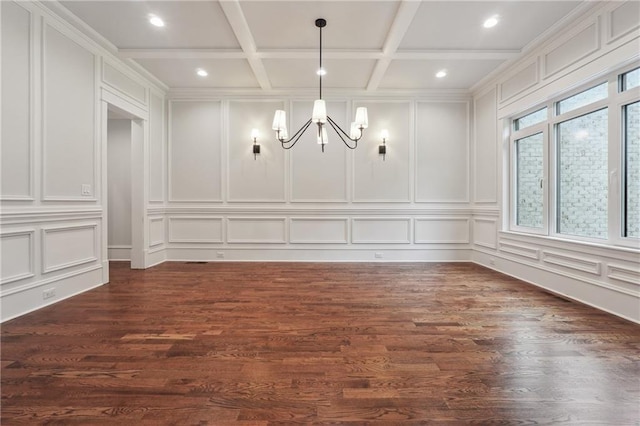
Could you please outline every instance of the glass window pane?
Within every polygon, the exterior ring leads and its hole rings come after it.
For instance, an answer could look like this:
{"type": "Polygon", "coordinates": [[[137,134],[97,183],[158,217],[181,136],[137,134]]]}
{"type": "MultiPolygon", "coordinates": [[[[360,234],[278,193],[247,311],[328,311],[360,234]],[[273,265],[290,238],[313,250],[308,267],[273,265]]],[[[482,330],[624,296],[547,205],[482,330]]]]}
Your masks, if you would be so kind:
{"type": "Polygon", "coordinates": [[[640,237],[640,102],[636,102],[624,107],[625,132],[624,136],[625,140],[625,230],[624,235],[630,237],[640,237]]]}
{"type": "Polygon", "coordinates": [[[542,132],[516,141],[516,172],[517,176],[516,189],[516,221],[517,225],[526,227],[539,228],[543,228],[543,191],[542,187],[543,169],[543,148],[544,140],[542,132]]]}
{"type": "Polygon", "coordinates": [[[622,89],[623,91],[632,89],[640,86],[640,68],[631,71],[623,74],[622,83],[622,89]]]}
{"type": "Polygon", "coordinates": [[[579,93],[557,103],[557,113],[562,114],[579,108],[602,99],[605,99],[608,95],[608,83],[606,82],[597,86],[579,93]]]}
{"type": "Polygon", "coordinates": [[[542,122],[547,119],[547,109],[546,107],[542,109],[522,117],[514,120],[514,130],[520,130],[525,128],[542,122]]]}
{"type": "Polygon", "coordinates": [[[558,221],[558,233],[597,238],[607,238],[608,234],[608,123],[607,108],[558,124],[558,221]]]}

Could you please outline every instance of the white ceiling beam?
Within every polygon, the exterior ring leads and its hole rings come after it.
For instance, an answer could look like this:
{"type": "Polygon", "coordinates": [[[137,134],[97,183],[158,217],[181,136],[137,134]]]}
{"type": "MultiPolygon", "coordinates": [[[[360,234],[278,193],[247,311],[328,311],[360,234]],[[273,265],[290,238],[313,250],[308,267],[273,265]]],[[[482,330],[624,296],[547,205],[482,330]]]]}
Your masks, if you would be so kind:
{"type": "Polygon", "coordinates": [[[271,84],[261,59],[256,54],[257,48],[245,17],[242,11],[239,0],[226,0],[219,3],[235,35],[258,82],[262,89],[267,90],[271,90],[271,84]]]}
{"type": "MultiPolygon", "coordinates": [[[[422,50],[398,51],[391,55],[385,55],[381,50],[323,50],[323,57],[329,59],[373,59],[377,60],[385,58],[396,59],[435,60],[450,59],[473,60],[506,60],[519,57],[521,50],[422,50]]],[[[119,57],[125,59],[247,59],[247,54],[239,49],[121,49],[117,52],[119,57]]],[[[268,50],[255,52],[255,56],[260,59],[318,59],[318,50],[304,50],[288,49],[286,50],[268,50]]]]}
{"type": "MultiPolygon", "coordinates": [[[[372,60],[391,59],[414,60],[507,60],[515,58],[521,54],[521,50],[420,50],[398,51],[390,55],[385,55],[382,51],[376,50],[323,50],[323,57],[327,59],[352,60],[372,60]]],[[[239,49],[119,49],[118,56],[123,59],[248,59],[247,54],[239,49]]],[[[304,50],[288,49],[286,50],[268,50],[255,52],[255,57],[259,59],[318,59],[318,50],[304,50]]]]}
{"type": "Polygon", "coordinates": [[[149,59],[246,59],[247,55],[240,49],[119,49],[118,54],[120,58],[149,59]]]}
{"type": "MultiPolygon", "coordinates": [[[[313,50],[301,49],[287,49],[285,50],[265,50],[257,52],[257,56],[263,59],[312,59],[317,60],[319,53],[318,49],[313,50]]],[[[383,57],[383,53],[379,50],[339,50],[323,49],[323,59],[379,59],[383,57]]]]}
{"type": "Polygon", "coordinates": [[[518,57],[522,51],[518,50],[432,50],[427,50],[423,51],[418,50],[414,51],[399,51],[392,55],[393,59],[435,60],[506,60],[518,57]]]}
{"type": "Polygon", "coordinates": [[[372,91],[377,89],[391,61],[391,57],[395,54],[411,23],[420,6],[421,2],[413,0],[403,0],[400,4],[398,10],[386,39],[383,49],[383,53],[384,57],[378,60],[367,86],[367,91],[372,91]]]}

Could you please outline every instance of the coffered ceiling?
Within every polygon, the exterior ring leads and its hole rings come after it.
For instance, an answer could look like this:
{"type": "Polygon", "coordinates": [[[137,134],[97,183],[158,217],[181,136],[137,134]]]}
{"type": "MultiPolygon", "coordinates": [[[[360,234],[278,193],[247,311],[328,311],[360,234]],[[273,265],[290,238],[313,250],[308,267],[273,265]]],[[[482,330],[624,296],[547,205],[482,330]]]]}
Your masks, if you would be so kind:
{"type": "Polygon", "coordinates": [[[565,20],[585,7],[583,1],[431,1],[401,0],[309,1],[305,0],[277,1],[222,0],[218,1],[62,1],[62,5],[113,44],[121,57],[136,62],[171,88],[253,89],[262,90],[315,89],[318,83],[318,30],[314,24],[315,18],[326,18],[327,24],[323,31],[325,87],[355,90],[405,90],[469,89],[506,61],[514,59],[543,34],[562,25],[565,20]],[[152,14],[164,19],[164,27],[153,27],[147,20],[152,14]],[[500,19],[494,28],[483,28],[484,21],[494,15],[500,19]],[[206,78],[195,75],[198,68],[208,71],[206,78]],[[437,78],[435,73],[446,69],[447,77],[437,78]]]}

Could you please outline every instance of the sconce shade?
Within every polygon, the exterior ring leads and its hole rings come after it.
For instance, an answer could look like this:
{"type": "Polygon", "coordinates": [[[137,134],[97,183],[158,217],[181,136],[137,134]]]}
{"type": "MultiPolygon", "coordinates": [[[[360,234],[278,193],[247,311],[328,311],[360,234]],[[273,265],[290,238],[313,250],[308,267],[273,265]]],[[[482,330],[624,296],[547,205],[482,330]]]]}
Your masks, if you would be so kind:
{"type": "Polygon", "coordinates": [[[272,129],[278,131],[286,130],[286,112],[283,110],[276,110],[274,115],[273,126],[272,124],[272,129]]]}
{"type": "Polygon", "coordinates": [[[325,100],[319,99],[314,101],[314,105],[312,115],[312,122],[315,123],[323,123],[323,124],[327,122],[327,116],[326,105],[325,100]]]}
{"type": "Polygon", "coordinates": [[[355,122],[359,128],[363,128],[363,129],[368,127],[368,119],[367,108],[365,107],[359,107],[356,109],[355,122]]]}

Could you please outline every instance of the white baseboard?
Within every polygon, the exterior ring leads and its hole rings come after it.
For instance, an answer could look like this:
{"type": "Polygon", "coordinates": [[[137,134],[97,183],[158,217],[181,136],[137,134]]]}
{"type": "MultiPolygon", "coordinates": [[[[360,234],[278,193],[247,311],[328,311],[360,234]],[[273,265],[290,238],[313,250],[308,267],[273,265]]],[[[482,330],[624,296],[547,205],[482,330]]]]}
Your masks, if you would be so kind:
{"type": "Polygon", "coordinates": [[[526,282],[564,297],[612,314],[632,322],[640,324],[640,300],[636,296],[610,288],[604,285],[598,285],[578,277],[565,275],[506,258],[497,253],[486,253],[479,251],[473,251],[473,262],[526,282]]]}
{"type": "Polygon", "coordinates": [[[456,249],[435,249],[427,250],[405,249],[334,249],[278,248],[262,249],[227,248],[216,249],[212,248],[195,249],[191,248],[167,248],[166,253],[166,260],[171,261],[277,261],[283,262],[287,261],[296,262],[458,262],[471,261],[471,249],[466,248],[456,249]]]}
{"type": "Polygon", "coordinates": [[[76,274],[54,282],[46,282],[41,285],[35,285],[28,288],[23,291],[17,292],[1,298],[1,323],[37,310],[87,291],[103,284],[102,277],[102,267],[98,266],[85,271],[82,271],[76,274]],[[43,299],[43,291],[54,288],[55,296],[48,299],[43,299]]]}

